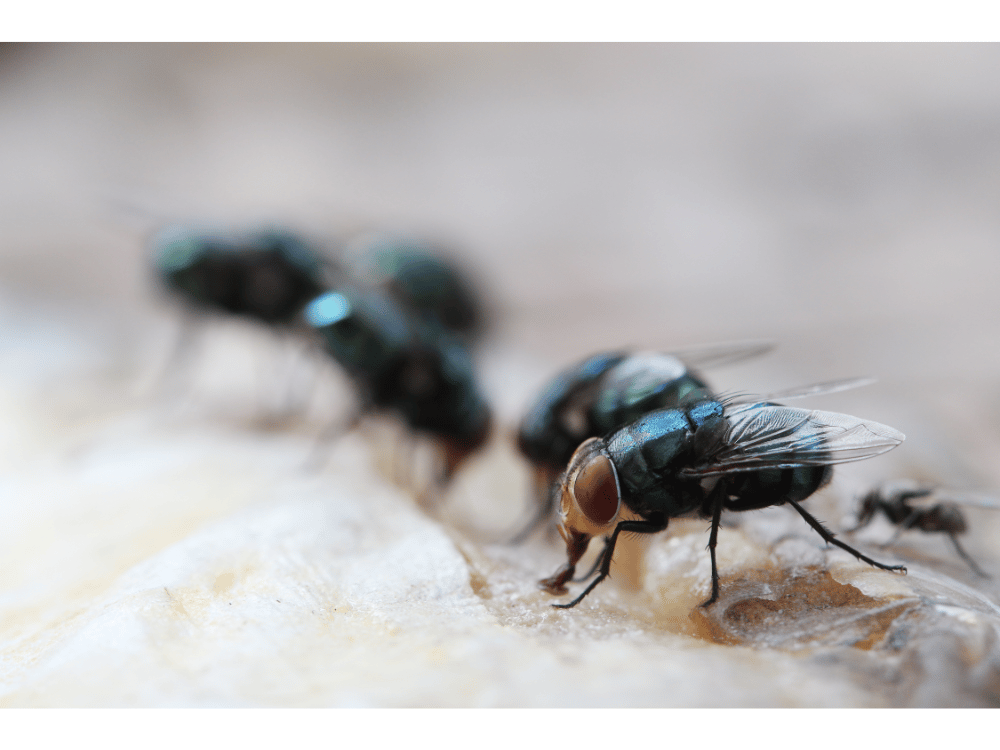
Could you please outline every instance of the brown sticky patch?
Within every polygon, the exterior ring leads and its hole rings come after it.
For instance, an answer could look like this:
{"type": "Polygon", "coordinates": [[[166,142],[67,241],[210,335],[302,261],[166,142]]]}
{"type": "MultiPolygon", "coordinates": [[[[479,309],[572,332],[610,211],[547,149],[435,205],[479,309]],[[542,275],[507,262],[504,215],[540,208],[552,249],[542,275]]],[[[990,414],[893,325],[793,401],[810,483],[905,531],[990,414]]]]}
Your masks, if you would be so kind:
{"type": "Polygon", "coordinates": [[[870,632],[869,636],[850,644],[856,648],[862,650],[871,650],[876,646],[881,645],[890,628],[904,615],[912,613],[917,605],[914,601],[907,600],[895,605],[872,612],[867,617],[870,632]]]}
{"type": "Polygon", "coordinates": [[[483,599],[488,599],[492,598],[492,593],[487,580],[485,576],[477,570],[471,568],[470,573],[470,586],[476,595],[483,599]]]}
{"type": "Polygon", "coordinates": [[[735,645],[753,645],[794,649],[806,645],[846,645],[869,651],[880,644],[896,619],[916,606],[916,600],[888,600],[869,597],[853,586],[835,581],[825,569],[811,568],[796,572],[786,570],[754,571],[753,575],[723,580],[720,600],[708,608],[696,607],[689,615],[698,636],[714,642],[735,645]]]}

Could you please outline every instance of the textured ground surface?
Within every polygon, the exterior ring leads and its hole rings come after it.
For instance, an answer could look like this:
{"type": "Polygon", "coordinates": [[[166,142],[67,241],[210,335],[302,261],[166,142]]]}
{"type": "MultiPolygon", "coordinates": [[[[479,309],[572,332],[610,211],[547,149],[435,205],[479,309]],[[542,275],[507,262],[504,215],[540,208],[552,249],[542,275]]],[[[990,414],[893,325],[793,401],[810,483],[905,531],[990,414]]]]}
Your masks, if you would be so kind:
{"type": "MultiPolygon", "coordinates": [[[[55,47],[0,50],[0,293],[0,704],[8,706],[977,706],[1000,704],[1000,513],[972,509],[966,546],[993,579],[975,577],[942,539],[915,533],[880,551],[892,528],[876,522],[853,540],[880,560],[906,562],[907,577],[872,570],[822,543],[790,510],[773,509],[728,520],[719,538],[723,599],[702,611],[709,584],[706,521],[683,520],[622,559],[612,578],[574,611],[555,610],[534,583],[560,565],[560,545],[539,536],[519,548],[499,543],[524,514],[528,476],[508,440],[528,399],[551,372],[591,351],[626,345],[665,349],[725,340],[767,337],[779,345],[768,357],[709,373],[718,389],[763,392],[833,378],[875,374],[878,384],[808,403],[885,422],[907,433],[907,443],[887,456],[845,468],[808,506],[835,530],[849,526],[854,498],[876,480],[904,475],[958,487],[1000,492],[1000,349],[996,348],[1000,267],[1000,52],[990,47],[641,46],[55,47]],[[315,459],[315,436],[350,403],[342,376],[308,358],[295,370],[293,345],[237,323],[207,322],[191,366],[161,373],[178,317],[149,284],[144,238],[163,222],[196,220],[228,224],[282,220],[332,244],[358,230],[387,225],[451,242],[479,269],[498,321],[479,358],[485,386],[498,411],[496,440],[465,470],[439,508],[428,515],[393,477],[405,442],[393,425],[375,421],[340,438],[315,459]],[[292,418],[275,419],[287,385],[317,379],[307,410],[292,418]]],[[[418,469],[430,447],[414,449],[418,469]]]]}

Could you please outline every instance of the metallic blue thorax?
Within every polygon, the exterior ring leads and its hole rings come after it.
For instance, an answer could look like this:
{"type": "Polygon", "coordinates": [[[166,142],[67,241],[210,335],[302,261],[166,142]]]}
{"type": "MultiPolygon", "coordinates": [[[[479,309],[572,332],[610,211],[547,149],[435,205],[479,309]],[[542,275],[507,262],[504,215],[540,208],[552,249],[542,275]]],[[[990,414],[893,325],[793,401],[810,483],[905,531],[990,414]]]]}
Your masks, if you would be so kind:
{"type": "Polygon", "coordinates": [[[607,439],[607,450],[618,472],[623,502],[633,510],[646,516],[660,512],[666,517],[681,515],[697,508],[704,497],[699,480],[685,478],[679,471],[695,462],[696,447],[695,434],[700,429],[719,429],[724,407],[717,401],[709,399],[686,408],[661,409],[649,413],[635,422],[617,431],[607,439]]]}

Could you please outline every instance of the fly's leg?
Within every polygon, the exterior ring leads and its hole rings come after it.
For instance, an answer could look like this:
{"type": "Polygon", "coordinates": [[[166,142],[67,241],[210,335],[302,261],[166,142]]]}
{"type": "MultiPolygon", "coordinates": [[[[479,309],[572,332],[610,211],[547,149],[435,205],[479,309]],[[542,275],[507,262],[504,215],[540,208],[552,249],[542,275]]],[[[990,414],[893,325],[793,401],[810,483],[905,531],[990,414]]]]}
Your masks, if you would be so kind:
{"type": "Polygon", "coordinates": [[[327,446],[335,438],[354,430],[361,422],[366,413],[366,407],[362,406],[351,411],[345,420],[330,423],[316,438],[312,451],[303,465],[303,470],[310,471],[319,471],[323,466],[328,456],[327,446]]]}
{"type": "Polygon", "coordinates": [[[574,607],[581,601],[599,584],[609,575],[614,548],[621,531],[650,534],[659,532],[667,528],[667,518],[660,518],[655,520],[646,520],[642,521],[636,520],[619,522],[607,543],[601,558],[600,573],[577,598],[567,604],[555,604],[551,606],[565,609],[574,607]]]}
{"type": "Polygon", "coordinates": [[[919,510],[913,510],[903,521],[891,538],[879,547],[885,548],[891,546],[897,541],[904,531],[911,529],[917,521],[920,515],[919,510]]]}
{"type": "Polygon", "coordinates": [[[278,408],[275,414],[278,420],[306,412],[314,393],[317,382],[315,367],[310,367],[310,355],[318,349],[311,341],[303,342],[288,331],[282,330],[281,340],[285,351],[285,370],[281,377],[284,381],[284,387],[278,402],[278,408]],[[304,372],[305,377],[300,379],[299,375],[304,372]],[[304,380],[304,384],[299,383],[304,380]]]}
{"type": "Polygon", "coordinates": [[[172,335],[173,340],[167,344],[164,350],[166,354],[162,361],[154,364],[149,373],[143,378],[143,382],[137,383],[134,387],[135,395],[146,396],[158,392],[171,396],[181,391],[180,384],[183,378],[190,374],[190,368],[201,342],[200,328],[206,324],[204,315],[185,307],[181,312],[176,330],[172,335]]]}
{"type": "Polygon", "coordinates": [[[584,581],[592,577],[599,569],[609,548],[609,541],[606,537],[604,548],[595,560],[590,570],[586,574],[572,579],[575,581],[584,581]]]}
{"type": "Polygon", "coordinates": [[[977,575],[986,578],[990,578],[991,576],[982,570],[964,550],[961,546],[954,532],[948,532],[948,535],[957,552],[962,558],[977,575]]]}
{"type": "Polygon", "coordinates": [[[712,521],[710,537],[708,547],[710,552],[712,579],[712,593],[710,599],[704,602],[699,606],[706,607],[717,601],[720,592],[719,577],[717,566],[716,549],[718,533],[721,517],[721,513],[726,494],[724,490],[724,482],[720,481],[713,490],[711,495],[706,500],[705,511],[710,503],[712,507],[712,521]]]}
{"type": "Polygon", "coordinates": [[[553,477],[547,472],[539,471],[535,472],[533,483],[533,495],[537,508],[528,524],[509,540],[509,544],[518,545],[522,543],[540,526],[551,517],[556,506],[554,495],[553,477]]]}
{"type": "Polygon", "coordinates": [[[848,545],[836,539],[823,525],[796,502],[789,498],[785,499],[828,544],[832,544],[850,553],[860,560],[876,568],[889,571],[898,571],[906,574],[906,567],[902,565],[885,565],[870,558],[848,545]]]}
{"type": "Polygon", "coordinates": [[[521,545],[551,514],[552,509],[550,501],[539,503],[539,507],[527,525],[511,538],[508,543],[512,545],[521,545]]]}

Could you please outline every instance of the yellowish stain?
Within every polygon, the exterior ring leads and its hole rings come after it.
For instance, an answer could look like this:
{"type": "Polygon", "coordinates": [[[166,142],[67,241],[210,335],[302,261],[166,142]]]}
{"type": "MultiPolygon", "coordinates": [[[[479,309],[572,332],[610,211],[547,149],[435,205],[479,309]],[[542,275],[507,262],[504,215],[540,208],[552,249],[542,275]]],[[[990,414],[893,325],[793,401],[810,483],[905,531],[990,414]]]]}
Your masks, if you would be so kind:
{"type": "Polygon", "coordinates": [[[233,587],[236,581],[236,574],[230,570],[217,576],[212,587],[213,592],[217,595],[223,594],[233,587]]]}

